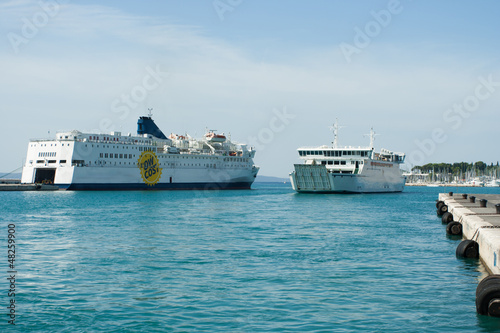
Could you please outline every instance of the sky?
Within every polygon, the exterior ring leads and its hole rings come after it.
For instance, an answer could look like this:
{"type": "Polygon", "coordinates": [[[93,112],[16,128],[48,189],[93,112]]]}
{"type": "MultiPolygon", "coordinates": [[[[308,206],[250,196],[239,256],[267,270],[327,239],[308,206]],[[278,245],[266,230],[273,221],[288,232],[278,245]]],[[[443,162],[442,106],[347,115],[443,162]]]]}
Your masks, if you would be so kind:
{"type": "Polygon", "coordinates": [[[299,161],[297,147],[330,145],[333,140],[331,125],[339,119],[339,145],[368,146],[370,127],[376,132],[375,147],[406,153],[406,168],[433,162],[476,162],[495,163],[500,160],[498,138],[500,95],[500,26],[498,1],[414,1],[408,0],[372,1],[323,0],[309,1],[236,0],[148,1],[8,0],[0,2],[0,107],[2,118],[0,171],[9,172],[21,167],[25,161],[29,139],[54,138],[57,132],[76,129],[85,132],[108,133],[112,130],[136,134],[137,119],[151,108],[155,122],[165,132],[201,137],[207,128],[230,134],[232,140],[253,145],[257,150],[254,162],[261,167],[260,175],[286,177],[299,161]]]}

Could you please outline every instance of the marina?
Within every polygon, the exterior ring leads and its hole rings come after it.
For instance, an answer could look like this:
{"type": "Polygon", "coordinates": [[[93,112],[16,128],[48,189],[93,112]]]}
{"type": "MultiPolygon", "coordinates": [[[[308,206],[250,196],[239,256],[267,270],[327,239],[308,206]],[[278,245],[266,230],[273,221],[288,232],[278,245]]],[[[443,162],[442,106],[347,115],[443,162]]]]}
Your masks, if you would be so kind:
{"type": "Polygon", "coordinates": [[[430,187],[453,187],[458,188],[456,187],[463,188],[469,188],[467,187],[474,188],[478,188],[485,187],[485,186],[469,184],[463,184],[443,183],[432,183],[423,182],[419,183],[406,183],[405,186],[430,187]]]}
{"type": "Polygon", "coordinates": [[[498,163],[487,164],[481,161],[473,163],[460,162],[450,163],[429,163],[423,166],[413,166],[410,171],[403,172],[406,178],[406,186],[432,186],[436,187],[440,186],[447,187],[500,187],[500,167],[498,163]]]}

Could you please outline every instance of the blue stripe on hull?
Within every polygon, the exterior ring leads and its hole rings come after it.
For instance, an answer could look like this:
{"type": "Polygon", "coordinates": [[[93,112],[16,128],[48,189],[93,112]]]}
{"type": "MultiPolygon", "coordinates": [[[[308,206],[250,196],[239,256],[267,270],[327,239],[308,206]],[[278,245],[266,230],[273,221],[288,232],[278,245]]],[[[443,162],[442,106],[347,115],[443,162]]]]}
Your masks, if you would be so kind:
{"type": "Polygon", "coordinates": [[[62,189],[71,190],[219,190],[242,189],[250,189],[253,182],[233,182],[229,183],[159,183],[153,186],[149,186],[145,184],[137,184],[133,183],[127,184],[122,183],[118,184],[108,183],[105,184],[101,183],[86,183],[64,184],[54,184],[62,189]]]}

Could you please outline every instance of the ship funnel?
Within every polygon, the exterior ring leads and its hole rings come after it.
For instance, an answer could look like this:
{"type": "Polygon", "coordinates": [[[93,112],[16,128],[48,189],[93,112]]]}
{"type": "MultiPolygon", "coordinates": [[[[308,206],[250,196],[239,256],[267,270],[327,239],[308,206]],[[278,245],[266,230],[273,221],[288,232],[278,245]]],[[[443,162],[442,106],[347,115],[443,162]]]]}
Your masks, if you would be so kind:
{"type": "Polygon", "coordinates": [[[137,134],[140,135],[146,134],[150,134],[157,138],[166,140],[167,138],[163,133],[157,126],[150,116],[142,116],[138,119],[137,126],[138,124],[137,130],[137,134]]]}

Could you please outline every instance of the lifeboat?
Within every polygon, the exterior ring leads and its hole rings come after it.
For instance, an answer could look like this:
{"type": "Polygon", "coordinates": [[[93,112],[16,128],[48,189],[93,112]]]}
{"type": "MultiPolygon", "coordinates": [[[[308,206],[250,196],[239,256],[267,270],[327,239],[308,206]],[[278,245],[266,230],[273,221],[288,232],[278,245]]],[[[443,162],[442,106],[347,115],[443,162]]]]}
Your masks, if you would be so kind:
{"type": "Polygon", "coordinates": [[[186,136],[179,135],[175,134],[172,133],[168,138],[172,140],[186,140],[186,136]]]}
{"type": "Polygon", "coordinates": [[[211,131],[206,134],[205,135],[206,140],[209,142],[225,142],[226,140],[226,136],[222,134],[217,134],[211,131]]]}

